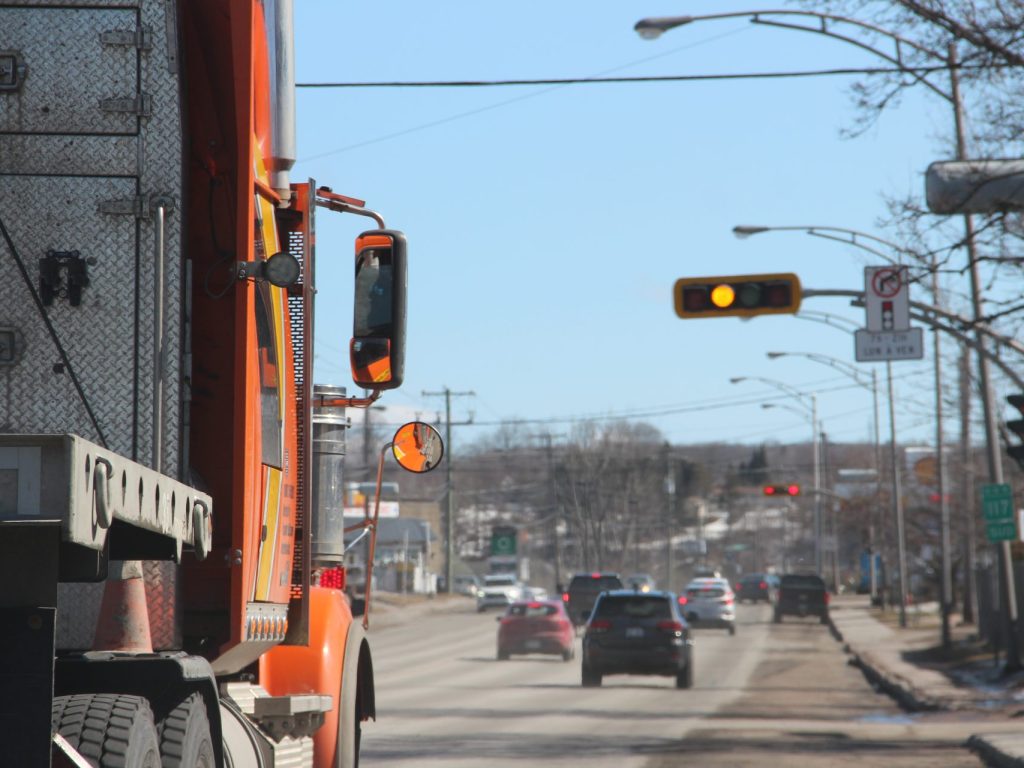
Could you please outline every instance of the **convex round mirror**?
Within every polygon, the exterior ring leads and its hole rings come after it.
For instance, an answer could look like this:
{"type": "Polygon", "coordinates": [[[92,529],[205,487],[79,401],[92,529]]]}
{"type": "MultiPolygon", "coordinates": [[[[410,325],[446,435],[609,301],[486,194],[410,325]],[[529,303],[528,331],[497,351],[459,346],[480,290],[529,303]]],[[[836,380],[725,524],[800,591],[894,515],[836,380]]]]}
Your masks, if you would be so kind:
{"type": "Polygon", "coordinates": [[[392,443],[392,450],[396,460],[403,468],[411,472],[424,473],[434,469],[440,462],[444,453],[443,441],[438,431],[430,425],[422,422],[410,422],[402,426],[396,431],[392,443]]]}

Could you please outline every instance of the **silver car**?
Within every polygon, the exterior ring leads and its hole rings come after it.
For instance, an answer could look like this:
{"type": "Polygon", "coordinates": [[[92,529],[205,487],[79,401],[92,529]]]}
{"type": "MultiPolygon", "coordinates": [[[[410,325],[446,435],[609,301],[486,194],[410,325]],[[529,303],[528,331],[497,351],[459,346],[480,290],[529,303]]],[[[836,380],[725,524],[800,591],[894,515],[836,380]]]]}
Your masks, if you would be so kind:
{"type": "Polygon", "coordinates": [[[487,608],[496,607],[505,608],[522,597],[522,586],[514,574],[492,574],[484,577],[483,586],[477,591],[477,612],[484,612],[487,608]]]}
{"type": "Polygon", "coordinates": [[[680,607],[689,623],[695,627],[708,626],[728,629],[730,635],[735,634],[735,596],[731,587],[726,579],[718,578],[698,578],[690,582],[679,599],[680,607]]]}

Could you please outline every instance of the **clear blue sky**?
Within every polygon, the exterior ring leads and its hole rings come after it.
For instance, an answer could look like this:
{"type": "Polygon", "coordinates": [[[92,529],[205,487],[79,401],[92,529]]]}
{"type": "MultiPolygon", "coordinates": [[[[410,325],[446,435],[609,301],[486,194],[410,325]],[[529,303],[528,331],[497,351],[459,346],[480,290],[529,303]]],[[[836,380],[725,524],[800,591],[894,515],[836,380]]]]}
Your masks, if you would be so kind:
{"type": "MultiPolygon", "coordinates": [[[[825,431],[838,441],[869,439],[871,397],[833,369],[801,359],[767,360],[768,350],[818,352],[853,362],[853,338],[839,330],[790,316],[682,321],[672,311],[671,289],[680,276],[796,271],[807,288],[862,288],[865,253],[798,233],[771,233],[740,241],[730,231],[735,224],[843,226],[892,237],[876,223],[887,214],[883,195],[923,194],[923,171],[931,160],[947,158],[948,105],[922,90],[911,94],[859,139],[840,137],[855,121],[848,77],[808,79],[494,88],[299,90],[299,147],[295,178],[312,177],[342,193],[365,199],[410,240],[408,352],[404,387],[384,397],[388,418],[419,412],[430,417],[444,405],[422,390],[475,390],[476,398],[457,398],[453,415],[461,421],[472,410],[480,426],[460,430],[459,441],[474,440],[497,421],[518,417],[552,420],[644,412],[671,442],[801,440],[810,430],[797,414],[758,405],[779,393],[762,384],[729,385],[730,376],[767,376],[818,395],[825,431]]],[[[336,0],[296,2],[297,77],[300,82],[529,78],[750,72],[879,65],[879,61],[851,46],[808,34],[757,27],[744,20],[699,23],[645,42],[631,29],[639,17],[755,8],[718,2],[399,2],[343,3],[336,0]]],[[[351,385],[346,353],[351,327],[351,246],[368,220],[322,212],[318,217],[318,283],[316,380],[351,385]]],[[[897,363],[900,434],[926,440],[932,432],[930,360],[897,363]]],[[[863,312],[838,299],[812,299],[803,307],[863,321],[863,312]]],[[[530,430],[565,433],[566,423],[531,425],[530,430]]]]}

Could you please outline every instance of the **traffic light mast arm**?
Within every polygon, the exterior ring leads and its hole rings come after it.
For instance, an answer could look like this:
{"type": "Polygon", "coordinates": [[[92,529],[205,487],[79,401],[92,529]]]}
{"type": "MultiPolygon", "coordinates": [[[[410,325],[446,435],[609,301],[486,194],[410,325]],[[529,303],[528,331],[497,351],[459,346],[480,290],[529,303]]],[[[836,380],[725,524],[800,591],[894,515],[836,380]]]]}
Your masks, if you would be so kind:
{"type": "MultiPolygon", "coordinates": [[[[960,325],[965,328],[975,328],[998,344],[1024,355],[1024,344],[1012,338],[999,333],[986,324],[977,323],[966,317],[927,303],[911,301],[910,305],[913,309],[926,313],[930,313],[960,325]]],[[[856,299],[855,306],[862,306],[864,295],[863,291],[840,289],[803,289],[804,298],[827,297],[848,297],[856,299]]],[[[926,319],[921,318],[925,322],[930,322],[926,319]]],[[[939,329],[946,330],[941,325],[939,329]]]]}

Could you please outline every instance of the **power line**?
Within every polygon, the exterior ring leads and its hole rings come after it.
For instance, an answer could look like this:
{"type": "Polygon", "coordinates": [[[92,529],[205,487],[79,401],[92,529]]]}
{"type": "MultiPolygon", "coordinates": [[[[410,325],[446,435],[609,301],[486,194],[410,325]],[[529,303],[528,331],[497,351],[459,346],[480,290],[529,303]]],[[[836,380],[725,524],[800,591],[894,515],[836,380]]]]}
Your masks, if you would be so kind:
{"type": "Polygon", "coordinates": [[[949,70],[947,66],[937,65],[929,67],[863,67],[757,72],[638,76],[482,80],[394,81],[353,81],[296,83],[296,88],[322,89],[355,88],[473,88],[546,85],[551,86],[600,84],[619,84],[661,82],[691,82],[733,80],[785,79],[816,77],[900,74],[924,75],[949,70]]]}

